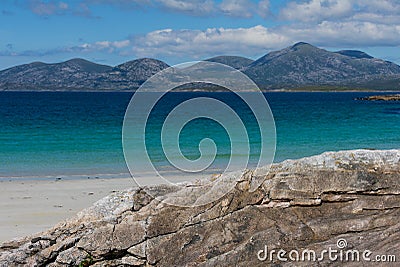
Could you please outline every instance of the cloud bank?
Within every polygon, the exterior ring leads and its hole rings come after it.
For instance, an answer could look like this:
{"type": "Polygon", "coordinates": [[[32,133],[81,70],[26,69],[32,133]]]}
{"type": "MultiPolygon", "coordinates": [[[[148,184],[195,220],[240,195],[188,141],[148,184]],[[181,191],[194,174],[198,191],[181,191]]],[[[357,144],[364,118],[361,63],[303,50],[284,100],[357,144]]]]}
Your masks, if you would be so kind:
{"type": "Polygon", "coordinates": [[[262,0],[258,1],[248,0],[224,0],[220,1],[206,0],[86,0],[76,1],[69,4],[65,2],[52,0],[48,1],[38,0],[29,0],[28,8],[35,14],[41,16],[63,15],[68,13],[74,15],[80,15],[84,14],[89,17],[94,16],[92,12],[92,8],[101,5],[120,8],[126,10],[141,8],[143,9],[150,8],[155,8],[170,12],[180,13],[193,16],[223,16],[249,18],[255,15],[259,15],[263,17],[268,13],[269,4],[269,0],[262,0]]]}
{"type": "MultiPolygon", "coordinates": [[[[323,0],[289,1],[277,10],[271,10],[272,1],[266,0],[257,1],[243,0],[223,0],[219,1],[207,0],[106,0],[83,0],[79,2],[80,12],[91,13],[90,7],[97,5],[108,5],[121,8],[157,8],[162,9],[166,12],[175,12],[193,16],[213,16],[220,15],[245,19],[258,16],[268,21],[277,22],[273,26],[257,25],[251,27],[231,28],[223,27],[219,28],[193,29],[165,29],[161,28],[141,35],[133,34],[128,38],[121,40],[104,40],[51,50],[47,53],[90,53],[97,52],[112,53],[134,57],[157,57],[162,58],[171,57],[196,59],[221,54],[237,54],[251,57],[261,55],[273,49],[279,49],[299,41],[305,41],[324,47],[370,47],[379,46],[398,47],[400,43],[400,1],[394,0],[323,0]]],[[[30,2],[30,8],[35,14],[48,16],[55,14],[63,14],[77,8],[60,1],[42,1],[36,0],[30,2]]],[[[33,54],[32,50],[18,53],[14,51],[4,52],[15,55],[33,54]]],[[[41,51],[40,56],[45,52],[41,51]]]]}

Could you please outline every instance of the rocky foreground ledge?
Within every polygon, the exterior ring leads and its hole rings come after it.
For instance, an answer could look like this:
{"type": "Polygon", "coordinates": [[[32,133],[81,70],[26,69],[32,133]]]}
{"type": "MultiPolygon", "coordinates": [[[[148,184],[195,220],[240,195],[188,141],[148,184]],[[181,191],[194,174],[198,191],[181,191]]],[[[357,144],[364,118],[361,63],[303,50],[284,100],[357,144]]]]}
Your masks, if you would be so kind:
{"type": "MultiPolygon", "coordinates": [[[[237,182],[235,188],[220,200],[203,206],[188,208],[171,206],[153,199],[142,189],[132,189],[111,194],[80,213],[75,217],[59,224],[45,232],[28,237],[3,243],[0,248],[0,266],[26,265],[31,266],[259,266],[310,266],[343,265],[362,266],[366,262],[333,262],[327,257],[318,262],[285,262],[277,259],[261,261],[264,248],[289,251],[306,249],[320,251],[329,247],[337,249],[338,238],[348,241],[345,249],[370,250],[375,255],[396,255],[397,265],[400,257],[400,150],[376,151],[362,150],[339,152],[328,152],[320,155],[298,160],[290,160],[274,165],[268,174],[256,173],[264,182],[254,191],[249,189],[255,172],[250,170],[237,182]]],[[[171,194],[168,185],[150,189],[171,194]]],[[[392,263],[384,266],[396,266],[392,263]]]]}

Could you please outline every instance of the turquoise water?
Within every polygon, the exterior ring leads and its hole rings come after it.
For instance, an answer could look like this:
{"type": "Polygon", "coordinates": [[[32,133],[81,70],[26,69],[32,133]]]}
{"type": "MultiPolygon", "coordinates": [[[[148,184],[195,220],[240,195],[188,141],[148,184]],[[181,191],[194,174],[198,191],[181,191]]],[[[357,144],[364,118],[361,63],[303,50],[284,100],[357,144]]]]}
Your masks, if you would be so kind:
{"type": "MultiPolygon", "coordinates": [[[[123,156],[121,140],[121,130],[125,111],[132,94],[120,92],[109,93],[57,92],[0,92],[0,178],[21,177],[35,177],[73,175],[95,176],[110,174],[128,173],[123,156]]],[[[375,94],[359,92],[343,93],[291,93],[276,92],[265,94],[274,116],[277,129],[277,142],[275,162],[290,158],[298,158],[328,151],[362,148],[381,149],[400,148],[400,103],[358,101],[354,98],[375,94]]],[[[226,102],[238,113],[244,122],[249,133],[250,143],[251,161],[256,161],[261,142],[256,122],[248,107],[242,103],[231,93],[173,93],[160,102],[152,113],[146,129],[146,142],[150,157],[158,168],[174,169],[168,164],[161,148],[160,131],[163,120],[173,106],[186,99],[201,96],[213,97],[226,102]]],[[[208,119],[197,119],[186,126],[182,131],[180,143],[184,155],[191,159],[199,157],[198,142],[206,137],[212,138],[217,145],[218,153],[214,168],[221,168],[230,158],[230,144],[228,135],[220,125],[208,119]]]]}

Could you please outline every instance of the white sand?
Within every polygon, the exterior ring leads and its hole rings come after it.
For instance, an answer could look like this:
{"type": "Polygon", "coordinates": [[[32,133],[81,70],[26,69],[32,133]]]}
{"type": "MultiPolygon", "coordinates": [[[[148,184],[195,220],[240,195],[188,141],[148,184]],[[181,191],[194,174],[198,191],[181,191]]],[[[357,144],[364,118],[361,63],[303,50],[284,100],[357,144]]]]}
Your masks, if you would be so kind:
{"type": "MultiPolygon", "coordinates": [[[[53,179],[49,180],[29,180],[19,181],[15,179],[11,181],[0,180],[0,243],[14,238],[28,235],[43,231],[52,227],[57,223],[65,219],[73,216],[78,212],[85,208],[90,207],[93,203],[114,191],[138,186],[130,176],[129,178],[95,179],[77,179],[71,180],[65,179],[57,180],[53,179]]],[[[185,175],[171,174],[167,176],[169,181],[176,183],[187,181],[189,175],[189,180],[203,179],[209,177],[209,174],[185,175]]],[[[153,177],[144,176],[138,180],[142,185],[148,185],[168,182],[158,180],[153,177]]]]}
{"type": "Polygon", "coordinates": [[[28,235],[45,230],[53,226],[57,223],[65,219],[74,215],[79,211],[90,206],[95,202],[115,190],[119,190],[137,186],[131,178],[120,178],[116,179],[92,179],[72,180],[20,181],[4,181],[0,182],[0,243],[13,238],[28,235]]]}

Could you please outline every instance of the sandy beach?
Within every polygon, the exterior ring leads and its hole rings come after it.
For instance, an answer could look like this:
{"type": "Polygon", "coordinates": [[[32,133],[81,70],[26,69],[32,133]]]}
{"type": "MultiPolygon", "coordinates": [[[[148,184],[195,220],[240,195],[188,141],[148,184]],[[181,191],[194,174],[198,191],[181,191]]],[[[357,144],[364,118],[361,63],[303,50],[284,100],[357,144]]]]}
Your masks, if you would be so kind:
{"type": "MultiPolygon", "coordinates": [[[[37,233],[52,227],[59,222],[74,215],[81,210],[91,206],[95,202],[100,199],[115,191],[139,186],[127,173],[125,178],[107,178],[71,179],[69,177],[58,179],[36,180],[0,180],[0,243],[15,238],[37,233]]],[[[163,174],[168,180],[177,183],[210,177],[210,174],[183,175],[175,173],[163,174]]],[[[152,176],[143,175],[140,185],[153,185],[161,182],[152,176]]]]}
{"type": "Polygon", "coordinates": [[[126,178],[110,179],[51,180],[30,180],[20,181],[16,180],[0,182],[0,242],[42,231],[51,227],[63,220],[74,215],[81,210],[88,207],[95,202],[113,191],[136,186],[131,177],[126,178]]]}

